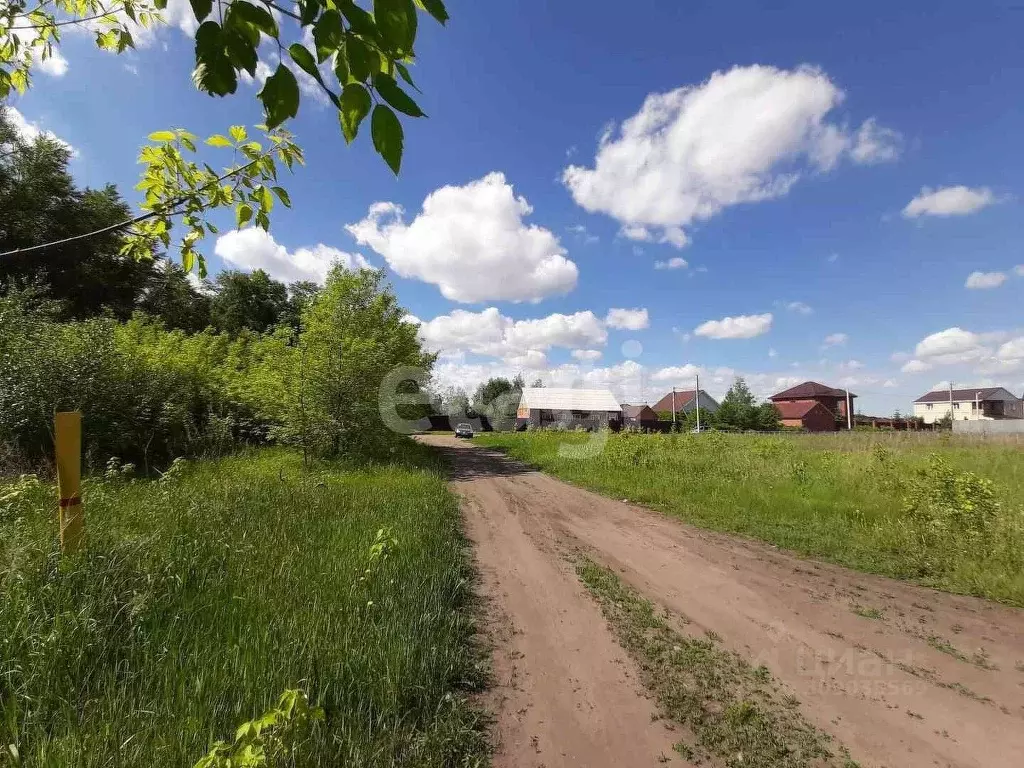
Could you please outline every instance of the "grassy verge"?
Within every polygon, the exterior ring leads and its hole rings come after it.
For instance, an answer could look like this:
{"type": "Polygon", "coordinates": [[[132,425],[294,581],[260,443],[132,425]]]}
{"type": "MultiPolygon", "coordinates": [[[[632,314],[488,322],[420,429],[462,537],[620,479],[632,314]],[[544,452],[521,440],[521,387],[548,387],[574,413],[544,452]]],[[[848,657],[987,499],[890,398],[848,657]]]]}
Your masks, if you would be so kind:
{"type": "Polygon", "coordinates": [[[857,569],[917,580],[935,587],[1024,605],[1024,454],[1016,444],[964,442],[928,435],[877,435],[845,434],[821,437],[805,435],[758,436],[717,434],[689,435],[612,434],[601,450],[574,452],[563,448],[592,438],[574,433],[531,432],[480,435],[476,440],[582,486],[610,496],[642,503],[700,526],[752,536],[806,554],[824,558],[857,569]]]}
{"type": "Polygon", "coordinates": [[[693,637],[676,629],[679,618],[662,613],[617,578],[614,573],[584,558],[576,571],[599,604],[622,645],[638,664],[644,685],[653,692],[664,715],[685,727],[688,733],[675,747],[688,760],[754,768],[802,768],[857,765],[846,756],[836,757],[830,748],[830,737],[806,722],[799,713],[798,702],[781,694],[766,667],[753,667],[738,655],[720,648],[713,637],[693,637]]]}
{"type": "Polygon", "coordinates": [[[482,721],[461,693],[481,683],[482,667],[473,647],[467,567],[457,505],[427,454],[405,457],[390,466],[348,471],[324,464],[307,473],[293,454],[270,450],[186,467],[178,476],[157,482],[93,482],[85,491],[89,546],[84,556],[62,562],[57,552],[52,488],[26,485],[14,494],[0,485],[0,765],[12,760],[11,743],[25,766],[192,766],[217,739],[231,739],[238,725],[270,709],[284,689],[301,688],[326,714],[288,766],[467,766],[487,763],[482,721]]]}

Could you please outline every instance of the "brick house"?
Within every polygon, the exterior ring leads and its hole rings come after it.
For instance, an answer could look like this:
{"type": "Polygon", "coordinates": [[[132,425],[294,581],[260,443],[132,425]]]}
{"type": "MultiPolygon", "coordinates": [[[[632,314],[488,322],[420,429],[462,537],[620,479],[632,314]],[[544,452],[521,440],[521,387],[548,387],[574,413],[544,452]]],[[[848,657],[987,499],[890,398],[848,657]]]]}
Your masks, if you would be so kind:
{"type": "Polygon", "coordinates": [[[821,403],[815,400],[801,400],[787,401],[786,400],[773,403],[780,416],[780,422],[784,427],[804,429],[809,432],[821,432],[836,431],[837,427],[835,415],[821,403]]]}
{"type": "Polygon", "coordinates": [[[653,428],[657,426],[658,418],[657,414],[652,408],[647,405],[639,405],[621,404],[623,425],[632,427],[643,428],[653,428]]]}
{"type": "MultiPolygon", "coordinates": [[[[831,387],[812,381],[808,381],[795,386],[774,395],[769,399],[777,406],[787,403],[818,403],[833,415],[834,424],[832,430],[838,429],[840,424],[845,427],[847,420],[847,396],[849,396],[852,409],[853,401],[857,396],[844,390],[831,387]]],[[[790,413],[797,413],[794,409],[790,413]]]]}

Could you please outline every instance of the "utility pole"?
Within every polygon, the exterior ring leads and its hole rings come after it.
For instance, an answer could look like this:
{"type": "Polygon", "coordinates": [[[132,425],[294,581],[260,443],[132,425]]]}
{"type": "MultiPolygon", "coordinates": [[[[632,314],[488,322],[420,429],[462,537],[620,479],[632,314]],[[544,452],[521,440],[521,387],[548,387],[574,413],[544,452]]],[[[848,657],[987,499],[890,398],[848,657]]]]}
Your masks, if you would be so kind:
{"type": "Polygon", "coordinates": [[[975,398],[975,417],[978,421],[981,419],[980,406],[980,392],[976,391],[975,398]]]}
{"type": "Polygon", "coordinates": [[[676,406],[675,393],[676,389],[673,385],[672,390],[672,416],[673,426],[676,422],[676,406]]]}
{"type": "Polygon", "coordinates": [[[700,434],[700,415],[699,398],[700,394],[699,379],[699,373],[695,373],[696,384],[695,394],[696,414],[696,419],[697,433],[700,434]]]}
{"type": "Polygon", "coordinates": [[[952,432],[952,424],[954,416],[954,401],[953,390],[954,384],[952,380],[950,380],[949,385],[949,414],[950,418],[951,430],[952,432]]]}
{"type": "Polygon", "coordinates": [[[848,431],[852,430],[851,396],[847,387],[845,394],[846,394],[846,407],[848,427],[848,431]]]}

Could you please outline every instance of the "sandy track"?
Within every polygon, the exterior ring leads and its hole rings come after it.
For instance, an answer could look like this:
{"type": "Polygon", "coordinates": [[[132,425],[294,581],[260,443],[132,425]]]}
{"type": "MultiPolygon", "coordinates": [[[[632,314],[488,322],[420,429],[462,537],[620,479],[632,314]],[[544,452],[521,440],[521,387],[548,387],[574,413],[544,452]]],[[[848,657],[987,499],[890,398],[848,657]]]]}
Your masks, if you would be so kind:
{"type": "Polygon", "coordinates": [[[453,488],[465,499],[467,530],[476,545],[486,593],[495,605],[498,732],[502,741],[497,766],[654,766],[660,754],[670,754],[671,734],[651,718],[654,708],[636,684],[634,671],[561,553],[580,546],[654,601],[691,619],[693,631],[711,630],[755,664],[763,663],[799,698],[805,718],[836,737],[863,766],[979,766],[1024,766],[1024,612],[977,599],[954,596],[791,556],[766,545],[696,529],[656,513],[576,488],[488,451],[444,436],[423,438],[449,452],[454,460],[453,488]]]}

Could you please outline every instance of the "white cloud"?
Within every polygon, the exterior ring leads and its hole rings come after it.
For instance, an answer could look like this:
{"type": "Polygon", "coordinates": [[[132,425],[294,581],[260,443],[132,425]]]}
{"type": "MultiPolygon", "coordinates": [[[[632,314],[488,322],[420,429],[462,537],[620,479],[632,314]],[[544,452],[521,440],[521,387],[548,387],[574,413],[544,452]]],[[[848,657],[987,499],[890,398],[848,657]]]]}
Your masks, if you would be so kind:
{"type": "Polygon", "coordinates": [[[576,349],[571,352],[572,357],[580,362],[589,363],[595,362],[602,357],[602,353],[600,350],[588,349],[576,349]]]}
{"type": "Polygon", "coordinates": [[[580,224],[568,226],[568,230],[578,237],[585,244],[593,244],[599,242],[599,237],[590,233],[586,226],[580,224]]]}
{"type": "Polygon", "coordinates": [[[812,307],[803,302],[797,301],[792,301],[785,304],[785,307],[788,311],[803,315],[808,315],[813,314],[814,311],[812,307]]]}
{"type": "Polygon", "coordinates": [[[859,370],[864,368],[864,364],[857,360],[847,360],[849,361],[840,362],[836,367],[841,371],[852,371],[859,370]]]}
{"type": "Polygon", "coordinates": [[[619,308],[613,308],[608,311],[605,321],[608,326],[612,328],[626,330],[642,330],[649,326],[648,310],[644,308],[631,309],[619,308]]]}
{"type": "Polygon", "coordinates": [[[688,262],[681,257],[673,257],[665,261],[660,260],[654,262],[654,269],[661,270],[665,269],[670,270],[686,268],[688,266],[688,262]]]}
{"type": "Polygon", "coordinates": [[[26,142],[32,142],[41,136],[48,138],[63,146],[74,156],[78,155],[77,150],[70,144],[52,132],[42,128],[36,123],[30,121],[17,109],[9,106],[5,107],[0,106],[4,110],[9,122],[16,133],[26,142]]]}
{"type": "Polygon", "coordinates": [[[1007,279],[1007,275],[1002,272],[985,272],[975,271],[970,274],[965,283],[965,287],[969,289],[989,289],[1001,286],[1007,279]]]}
{"type": "Polygon", "coordinates": [[[935,189],[923,187],[920,193],[906,205],[902,212],[904,218],[913,218],[925,215],[943,217],[957,215],[969,215],[997,202],[993,192],[988,188],[974,189],[961,185],[935,189]]]}
{"type": "Polygon", "coordinates": [[[845,98],[841,90],[820,70],[805,66],[791,70],[755,65],[716,72],[703,84],[648,95],[639,112],[618,125],[609,125],[600,140],[592,168],[573,164],[564,169],[563,180],[578,204],[588,211],[606,213],[621,223],[623,236],[636,240],[657,240],[681,247],[687,242],[685,227],[714,216],[729,206],[781,197],[808,171],[827,171],[846,153],[857,162],[878,162],[891,157],[896,134],[870,120],[854,135],[825,119],[845,98]]]}
{"type": "Polygon", "coordinates": [[[947,358],[951,356],[975,355],[983,346],[983,341],[980,335],[957,327],[953,327],[942,331],[931,334],[918,343],[915,348],[915,356],[919,358],[947,358]]]}
{"type": "Polygon", "coordinates": [[[741,339],[752,338],[768,332],[772,326],[773,316],[770,312],[765,314],[728,317],[719,320],[712,320],[704,322],[693,331],[695,335],[716,339],[741,339]]]}
{"type": "Polygon", "coordinates": [[[920,360],[912,359],[904,363],[900,370],[905,373],[918,373],[930,370],[932,366],[930,364],[920,360]]]}
{"type": "Polygon", "coordinates": [[[420,325],[420,335],[426,345],[434,351],[465,352],[509,359],[528,355],[531,351],[543,352],[553,347],[574,349],[606,344],[607,332],[602,321],[590,311],[579,312],[571,315],[555,314],[540,318],[517,321],[502,315],[497,308],[491,307],[479,312],[473,312],[457,309],[446,315],[439,316],[420,325]]]}
{"type": "Polygon", "coordinates": [[[654,381],[664,382],[673,381],[680,384],[692,386],[692,383],[697,375],[706,375],[705,369],[689,363],[682,366],[674,366],[661,368],[652,373],[650,378],[654,381]]]}
{"type": "Polygon", "coordinates": [[[422,212],[409,224],[404,223],[402,207],[392,203],[374,203],[364,220],[345,227],[358,241],[379,253],[400,276],[435,284],[447,299],[468,303],[488,300],[537,301],[548,296],[565,294],[575,287],[578,275],[577,266],[565,257],[565,250],[551,231],[522,220],[533,211],[525,198],[516,196],[502,173],[495,172],[464,186],[446,186],[434,191],[424,200],[422,212]]]}
{"type": "Polygon", "coordinates": [[[1014,267],[1014,274],[1020,277],[1024,277],[1024,265],[1018,265],[1014,267]]]}
{"type": "Polygon", "coordinates": [[[832,253],[827,257],[827,261],[830,263],[834,263],[838,261],[839,257],[839,253],[832,253]]]}
{"type": "Polygon", "coordinates": [[[215,252],[229,266],[247,271],[262,269],[274,278],[286,282],[308,280],[323,283],[330,268],[336,263],[348,269],[371,268],[369,262],[360,254],[348,253],[324,244],[300,248],[291,253],[283,246],[277,243],[269,233],[258,227],[249,227],[242,230],[232,230],[220,236],[216,241],[215,252]]]}
{"type": "Polygon", "coordinates": [[[823,341],[825,347],[843,345],[848,341],[849,337],[847,333],[834,333],[825,337],[823,341]]]}
{"type": "Polygon", "coordinates": [[[69,66],[67,61],[55,45],[48,56],[44,59],[38,48],[33,48],[32,52],[33,70],[41,72],[46,75],[53,77],[62,77],[67,73],[69,66]]]}
{"type": "Polygon", "coordinates": [[[1014,362],[1019,361],[1024,362],[1024,335],[1006,342],[999,347],[997,354],[998,359],[1002,361],[1014,362]]]}
{"type": "Polygon", "coordinates": [[[773,348],[769,348],[768,353],[768,357],[771,358],[775,358],[778,356],[778,352],[773,348]]]}
{"type": "Polygon", "coordinates": [[[879,125],[875,118],[870,118],[861,125],[854,138],[850,153],[853,161],[859,164],[875,164],[894,161],[899,157],[903,137],[896,131],[879,125]]]}

